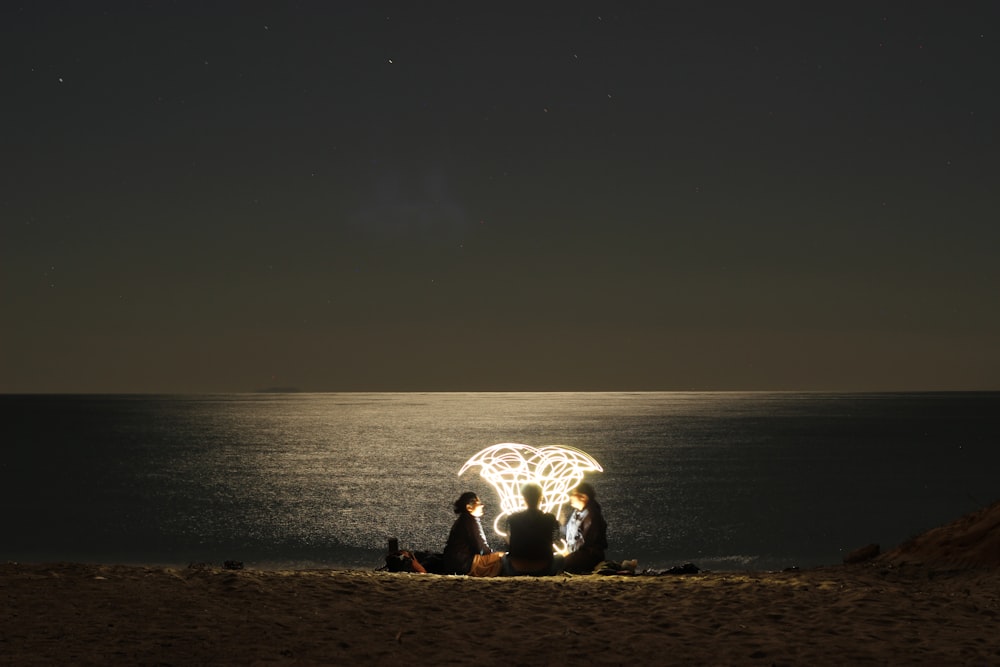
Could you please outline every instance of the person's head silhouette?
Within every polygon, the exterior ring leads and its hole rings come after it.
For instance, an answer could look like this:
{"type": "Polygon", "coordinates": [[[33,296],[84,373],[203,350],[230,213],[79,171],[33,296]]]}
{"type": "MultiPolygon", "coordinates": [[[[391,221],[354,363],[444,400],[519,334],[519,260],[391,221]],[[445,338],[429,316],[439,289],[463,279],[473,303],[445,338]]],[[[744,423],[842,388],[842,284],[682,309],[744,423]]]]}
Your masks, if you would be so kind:
{"type": "Polygon", "coordinates": [[[537,509],[540,503],[542,496],[542,490],[541,486],[535,483],[529,483],[522,486],[521,490],[521,494],[527,504],[528,507],[532,509],[537,509]]]}

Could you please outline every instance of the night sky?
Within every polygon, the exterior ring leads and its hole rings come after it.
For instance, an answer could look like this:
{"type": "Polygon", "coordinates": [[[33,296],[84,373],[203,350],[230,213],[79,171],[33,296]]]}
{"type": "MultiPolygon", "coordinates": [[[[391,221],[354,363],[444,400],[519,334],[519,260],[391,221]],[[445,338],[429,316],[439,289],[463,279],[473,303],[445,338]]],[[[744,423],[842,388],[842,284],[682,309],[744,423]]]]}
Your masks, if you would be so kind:
{"type": "Polygon", "coordinates": [[[1000,390],[1000,216],[997,126],[1000,115],[1000,3],[992,2],[348,2],[67,2],[5,2],[0,12],[2,150],[0,192],[0,392],[227,392],[282,387],[311,391],[571,390],[1000,390]]]}

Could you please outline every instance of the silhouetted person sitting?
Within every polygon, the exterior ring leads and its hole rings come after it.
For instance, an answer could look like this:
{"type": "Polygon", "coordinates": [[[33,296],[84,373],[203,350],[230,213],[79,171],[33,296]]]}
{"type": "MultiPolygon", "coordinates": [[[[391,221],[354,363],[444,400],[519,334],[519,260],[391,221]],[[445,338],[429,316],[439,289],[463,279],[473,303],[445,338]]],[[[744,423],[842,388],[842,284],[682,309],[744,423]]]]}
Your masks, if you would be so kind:
{"type": "Polygon", "coordinates": [[[451,574],[466,574],[470,576],[496,576],[500,571],[502,553],[493,552],[486,540],[480,521],[483,514],[484,504],[475,492],[464,492],[454,504],[454,511],[458,515],[450,531],[444,551],[444,572],[451,574]]]}
{"type": "Polygon", "coordinates": [[[596,493],[592,485],[585,482],[578,485],[570,495],[570,503],[574,511],[567,520],[565,537],[568,551],[563,566],[565,571],[573,573],[588,573],[593,571],[595,567],[605,559],[605,551],[608,545],[606,536],[607,526],[600,505],[596,499],[596,493]]]}
{"type": "Polygon", "coordinates": [[[542,496],[542,488],[536,484],[526,484],[520,490],[528,508],[510,515],[507,520],[507,527],[509,550],[503,561],[502,574],[508,576],[544,576],[557,574],[562,562],[557,562],[553,550],[553,541],[558,537],[559,523],[555,516],[538,509],[542,496]]]}

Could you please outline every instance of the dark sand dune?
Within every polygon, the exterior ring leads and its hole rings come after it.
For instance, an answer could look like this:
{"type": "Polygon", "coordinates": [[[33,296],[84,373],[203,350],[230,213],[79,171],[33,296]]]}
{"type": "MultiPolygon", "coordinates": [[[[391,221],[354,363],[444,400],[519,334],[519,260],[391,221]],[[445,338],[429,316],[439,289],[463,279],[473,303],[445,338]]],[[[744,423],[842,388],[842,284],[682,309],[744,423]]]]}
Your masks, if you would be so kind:
{"type": "Polygon", "coordinates": [[[987,569],[1000,568],[1000,501],[990,506],[964,516],[948,524],[933,529],[905,543],[881,556],[879,561],[897,565],[913,564],[936,569],[987,569]]]}

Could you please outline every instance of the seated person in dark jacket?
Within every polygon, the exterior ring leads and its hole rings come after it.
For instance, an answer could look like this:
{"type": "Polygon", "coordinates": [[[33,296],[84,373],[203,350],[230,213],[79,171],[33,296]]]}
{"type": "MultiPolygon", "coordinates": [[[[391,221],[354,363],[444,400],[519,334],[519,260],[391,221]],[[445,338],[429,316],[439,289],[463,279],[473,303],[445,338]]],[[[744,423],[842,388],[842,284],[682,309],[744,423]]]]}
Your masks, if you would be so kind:
{"type": "Polygon", "coordinates": [[[454,502],[454,511],[458,515],[450,531],[444,551],[444,572],[450,574],[467,574],[471,576],[496,576],[500,571],[500,561],[504,553],[493,551],[487,542],[480,522],[484,509],[484,505],[475,492],[465,492],[454,502]]]}
{"type": "Polygon", "coordinates": [[[561,562],[557,562],[553,549],[553,541],[558,537],[559,523],[555,516],[539,509],[542,493],[541,487],[536,484],[526,484],[522,489],[522,496],[527,504],[527,509],[510,515],[507,520],[507,526],[509,549],[503,560],[503,574],[510,576],[524,575],[537,576],[554,575],[561,567],[561,562]]]}
{"type": "Polygon", "coordinates": [[[567,521],[565,538],[569,553],[565,557],[563,568],[566,572],[577,573],[590,573],[600,563],[605,560],[605,551],[608,545],[606,536],[607,526],[600,505],[596,500],[596,493],[592,485],[584,482],[578,485],[570,494],[570,503],[574,510],[567,521]]]}

